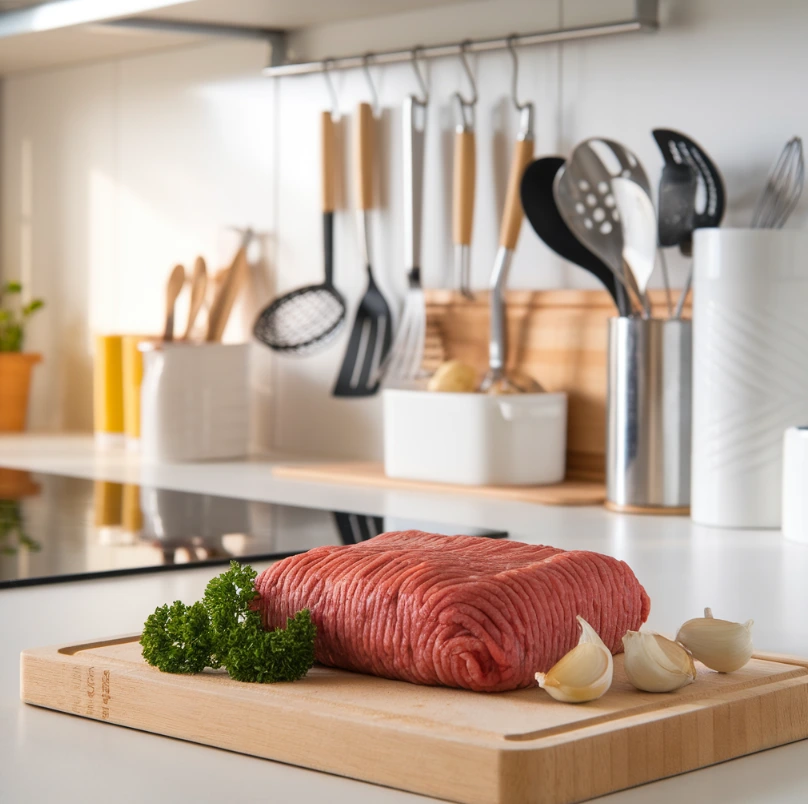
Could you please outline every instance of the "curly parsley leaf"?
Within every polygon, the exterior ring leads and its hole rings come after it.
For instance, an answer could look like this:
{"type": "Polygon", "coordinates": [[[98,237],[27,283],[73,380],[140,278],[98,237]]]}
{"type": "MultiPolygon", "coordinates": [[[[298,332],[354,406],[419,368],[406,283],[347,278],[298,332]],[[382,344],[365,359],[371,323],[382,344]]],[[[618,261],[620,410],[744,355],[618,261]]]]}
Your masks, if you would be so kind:
{"type": "Polygon", "coordinates": [[[313,664],[316,629],[307,608],[288,619],[286,628],[266,632],[262,627],[260,613],[253,607],[258,594],[254,585],[257,572],[232,560],[229,570],[209,582],[202,601],[187,607],[178,600],[170,606],[161,606],[147,619],[141,639],[144,659],[161,670],[176,673],[195,673],[207,668],[225,667],[234,680],[264,683],[297,680],[306,674],[313,664]]]}
{"type": "Polygon", "coordinates": [[[166,672],[177,673],[198,673],[211,664],[211,655],[213,644],[208,613],[204,606],[198,602],[189,607],[179,601],[175,601],[171,606],[165,605],[156,609],[154,613],[147,618],[141,638],[144,659],[150,664],[166,672]]]}

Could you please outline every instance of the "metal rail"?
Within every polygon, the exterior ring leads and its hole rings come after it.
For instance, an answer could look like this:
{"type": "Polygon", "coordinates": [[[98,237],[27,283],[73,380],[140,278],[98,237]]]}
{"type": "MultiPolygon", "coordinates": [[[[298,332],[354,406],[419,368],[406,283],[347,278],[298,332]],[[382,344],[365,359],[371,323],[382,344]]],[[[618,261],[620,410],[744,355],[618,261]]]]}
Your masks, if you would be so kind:
{"type": "MultiPolygon", "coordinates": [[[[658,0],[637,0],[635,17],[629,20],[603,24],[565,28],[507,37],[473,40],[418,47],[419,60],[458,56],[462,53],[479,53],[505,49],[509,47],[509,42],[518,47],[533,46],[583,40],[628,33],[656,30],[658,26],[658,0]]],[[[326,61],[329,69],[343,69],[362,68],[370,54],[373,65],[387,65],[411,62],[413,49],[407,48],[335,58],[319,61],[273,65],[264,69],[264,75],[271,77],[283,77],[323,72],[326,61]]]]}

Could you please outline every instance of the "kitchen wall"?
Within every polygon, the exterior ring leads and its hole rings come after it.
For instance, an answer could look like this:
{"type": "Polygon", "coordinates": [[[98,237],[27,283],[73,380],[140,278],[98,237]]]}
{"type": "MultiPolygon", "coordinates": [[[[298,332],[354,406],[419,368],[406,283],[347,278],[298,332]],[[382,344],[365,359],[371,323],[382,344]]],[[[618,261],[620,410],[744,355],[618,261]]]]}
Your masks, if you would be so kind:
{"type": "MultiPolygon", "coordinates": [[[[190,264],[199,251],[214,265],[225,264],[239,237],[226,227],[249,224],[260,232],[250,291],[228,330],[227,339],[246,338],[254,313],[275,293],[317,280],[321,273],[318,112],[330,102],[322,76],[269,80],[259,75],[268,55],[263,44],[218,42],[149,55],[5,79],[2,91],[2,268],[4,277],[21,276],[29,292],[46,297],[49,309],[32,324],[29,348],[43,351],[47,360],[38,370],[30,422],[35,429],[91,429],[91,334],[97,331],[156,332],[161,326],[163,281],[176,260],[190,264]]],[[[808,133],[803,76],[808,74],[808,5],[798,0],[663,0],[661,32],[521,50],[519,94],[536,102],[538,154],[563,153],[584,136],[609,135],[633,147],[654,177],[662,164],[649,130],[663,125],[684,130],[704,145],[722,168],[729,190],[728,225],[744,225],[772,159],[788,136],[808,133]]],[[[340,456],[378,457],[381,449],[380,400],[336,400],[329,395],[348,332],[327,351],[305,360],[277,357],[255,346],[255,447],[340,456]]],[[[512,63],[506,51],[473,58],[480,96],[477,112],[478,184],[473,251],[473,284],[484,288],[493,261],[511,146],[519,122],[508,97],[512,63]]],[[[451,281],[451,92],[466,89],[459,60],[431,62],[423,259],[425,285],[439,287],[451,281]]],[[[383,290],[399,299],[404,289],[400,172],[400,104],[417,86],[409,65],[374,69],[380,96],[380,209],[373,222],[373,258],[383,290]]],[[[346,178],[336,229],[336,282],[354,304],[365,288],[351,203],[350,111],[369,94],[361,70],[334,76],[341,107],[346,178]]],[[[512,287],[595,287],[587,275],[557,259],[524,227],[512,272],[512,287]]],[[[594,4],[565,0],[530,4],[534,29],[586,22],[594,4]]],[[[679,285],[686,265],[671,252],[668,260],[679,285]]],[[[381,34],[402,20],[373,22],[381,34]]],[[[491,34],[500,32],[491,2],[491,34]]],[[[804,225],[801,209],[792,225],[804,225]]]]}

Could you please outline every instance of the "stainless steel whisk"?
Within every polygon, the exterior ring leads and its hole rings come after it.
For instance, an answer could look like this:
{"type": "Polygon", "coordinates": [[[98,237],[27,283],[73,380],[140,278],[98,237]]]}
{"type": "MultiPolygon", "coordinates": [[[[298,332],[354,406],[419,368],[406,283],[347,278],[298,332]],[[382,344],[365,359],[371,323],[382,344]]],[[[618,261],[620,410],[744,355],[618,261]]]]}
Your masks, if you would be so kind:
{"type": "Polygon", "coordinates": [[[804,181],[804,164],[802,142],[799,137],[793,137],[786,144],[768,175],[765,187],[759,199],[751,220],[751,228],[778,229],[782,228],[794,210],[802,192],[804,181]]]}

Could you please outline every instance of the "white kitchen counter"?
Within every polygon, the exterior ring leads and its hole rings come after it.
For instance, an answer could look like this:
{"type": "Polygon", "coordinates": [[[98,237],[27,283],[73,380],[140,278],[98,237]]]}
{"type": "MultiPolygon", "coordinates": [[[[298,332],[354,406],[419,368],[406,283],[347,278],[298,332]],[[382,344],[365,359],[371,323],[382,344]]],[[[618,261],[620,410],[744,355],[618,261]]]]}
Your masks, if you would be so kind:
{"type": "MultiPolygon", "coordinates": [[[[710,605],[717,616],[740,621],[755,618],[755,645],[762,650],[808,656],[808,547],[783,541],[779,532],[714,530],[693,525],[687,519],[614,515],[600,508],[556,508],[459,496],[331,486],[273,479],[269,462],[142,467],[136,456],[122,452],[96,453],[91,437],[0,437],[0,464],[33,470],[286,503],[507,529],[515,539],[607,552],[629,562],[652,598],[649,627],[667,634],[710,605]]],[[[221,569],[200,569],[0,591],[0,802],[142,802],[315,802],[369,804],[424,802],[427,798],[22,705],[19,700],[19,653],[23,648],[64,643],[137,631],[154,607],[178,598],[188,602],[200,598],[206,582],[221,569]]],[[[604,798],[615,804],[646,802],[762,802],[778,804],[808,802],[808,740],[604,798]]]]}

